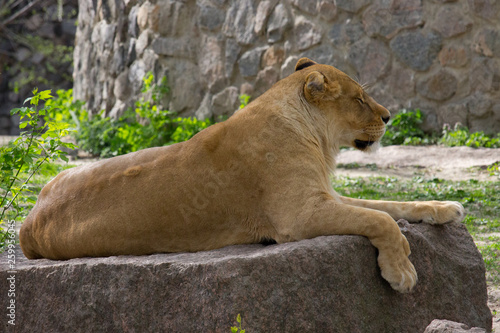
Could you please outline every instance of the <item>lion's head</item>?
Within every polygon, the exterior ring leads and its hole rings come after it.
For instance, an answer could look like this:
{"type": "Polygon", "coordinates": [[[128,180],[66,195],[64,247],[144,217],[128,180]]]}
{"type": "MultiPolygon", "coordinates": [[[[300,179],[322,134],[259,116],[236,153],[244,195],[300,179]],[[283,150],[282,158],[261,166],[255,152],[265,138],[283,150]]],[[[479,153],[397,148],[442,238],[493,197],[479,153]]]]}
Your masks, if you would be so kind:
{"type": "Polygon", "coordinates": [[[335,136],[334,140],[343,146],[353,147],[365,151],[370,151],[385,133],[385,124],[390,120],[390,112],[378,103],[365,92],[361,85],[339,70],[331,66],[318,64],[307,58],[302,58],[297,62],[295,70],[301,72],[305,77],[303,91],[305,99],[311,104],[318,107],[330,123],[329,130],[335,136]]]}

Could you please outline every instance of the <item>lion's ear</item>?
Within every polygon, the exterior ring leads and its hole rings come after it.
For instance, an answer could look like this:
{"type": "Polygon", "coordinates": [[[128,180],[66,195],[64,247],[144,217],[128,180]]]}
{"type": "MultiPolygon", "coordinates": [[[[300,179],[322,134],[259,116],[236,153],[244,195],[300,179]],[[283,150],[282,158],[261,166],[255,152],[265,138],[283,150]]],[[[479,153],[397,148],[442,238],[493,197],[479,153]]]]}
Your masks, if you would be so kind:
{"type": "Polygon", "coordinates": [[[313,71],[307,75],[305,84],[304,91],[306,98],[312,101],[316,101],[320,99],[334,99],[340,96],[341,92],[341,88],[339,83],[337,81],[329,82],[328,81],[323,74],[317,71],[313,71]]]}
{"type": "Polygon", "coordinates": [[[299,59],[295,67],[295,71],[298,71],[316,64],[318,64],[308,58],[304,57],[299,59]]]}
{"type": "Polygon", "coordinates": [[[324,75],[317,71],[312,71],[314,72],[309,73],[307,77],[306,76],[305,92],[309,94],[310,95],[316,95],[323,94],[325,91],[325,79],[324,75]]]}

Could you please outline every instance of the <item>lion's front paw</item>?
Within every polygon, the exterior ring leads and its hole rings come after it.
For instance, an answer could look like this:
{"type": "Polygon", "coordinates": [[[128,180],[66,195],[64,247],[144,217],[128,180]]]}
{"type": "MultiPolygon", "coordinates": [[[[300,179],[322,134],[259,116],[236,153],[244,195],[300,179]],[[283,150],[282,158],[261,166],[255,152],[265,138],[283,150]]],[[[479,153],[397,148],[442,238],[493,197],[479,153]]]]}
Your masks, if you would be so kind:
{"type": "Polygon", "coordinates": [[[378,263],[380,267],[382,277],[389,282],[392,288],[402,293],[409,293],[417,283],[417,273],[413,265],[408,258],[409,253],[410,254],[408,242],[404,236],[402,236],[402,247],[398,249],[394,252],[389,250],[380,251],[378,258],[378,263]]]}
{"type": "Polygon", "coordinates": [[[422,219],[424,223],[435,224],[441,224],[455,222],[460,222],[464,219],[465,215],[465,211],[463,206],[459,202],[451,201],[431,201],[426,203],[429,204],[428,210],[428,214],[422,219]]]}

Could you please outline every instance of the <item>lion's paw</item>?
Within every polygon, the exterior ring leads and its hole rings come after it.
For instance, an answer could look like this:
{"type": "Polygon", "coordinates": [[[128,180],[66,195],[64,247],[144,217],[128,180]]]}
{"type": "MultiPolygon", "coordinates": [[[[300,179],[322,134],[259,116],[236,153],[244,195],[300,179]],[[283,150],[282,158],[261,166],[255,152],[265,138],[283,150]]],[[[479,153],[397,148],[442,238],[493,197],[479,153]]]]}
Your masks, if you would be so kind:
{"type": "Polygon", "coordinates": [[[378,263],[380,267],[382,277],[389,282],[393,289],[402,293],[407,293],[411,291],[416,284],[418,279],[416,270],[411,262],[408,258],[409,252],[409,246],[405,237],[403,235],[403,248],[398,249],[395,253],[387,250],[383,251],[380,251],[378,258],[378,263]]]}
{"type": "Polygon", "coordinates": [[[431,201],[426,203],[430,204],[429,209],[429,213],[422,219],[424,223],[435,224],[442,224],[454,222],[460,222],[464,219],[465,215],[465,210],[463,206],[459,202],[451,201],[431,201]]]}

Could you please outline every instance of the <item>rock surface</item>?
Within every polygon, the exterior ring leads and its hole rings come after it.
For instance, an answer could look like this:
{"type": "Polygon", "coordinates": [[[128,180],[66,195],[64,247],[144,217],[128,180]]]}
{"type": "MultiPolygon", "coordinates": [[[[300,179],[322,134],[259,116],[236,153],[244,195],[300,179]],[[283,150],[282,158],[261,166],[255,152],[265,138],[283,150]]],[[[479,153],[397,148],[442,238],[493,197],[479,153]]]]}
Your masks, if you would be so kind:
{"type": "MultiPolygon", "coordinates": [[[[75,259],[67,261],[38,260],[29,262],[18,250],[15,267],[10,268],[5,254],[0,257],[0,289],[3,296],[14,284],[16,307],[15,327],[3,322],[2,332],[225,332],[234,324],[237,313],[241,313],[244,327],[248,332],[326,332],[334,330],[340,332],[423,332],[435,317],[460,322],[470,327],[479,327],[491,332],[491,315],[486,303],[485,269],[482,259],[465,227],[460,224],[437,226],[409,224],[401,219],[399,223],[412,248],[411,258],[419,275],[418,284],[411,294],[396,293],[381,277],[376,262],[376,250],[365,237],[357,236],[330,236],[278,245],[241,245],[205,252],[75,259]],[[13,274],[15,282],[7,280],[13,274]]],[[[6,309],[9,298],[1,297],[0,307],[6,309]]]]}
{"type": "Polygon", "coordinates": [[[447,320],[441,320],[435,319],[431,323],[426,329],[424,333],[484,333],[487,331],[484,329],[475,327],[471,328],[464,324],[451,321],[447,320]]]}

